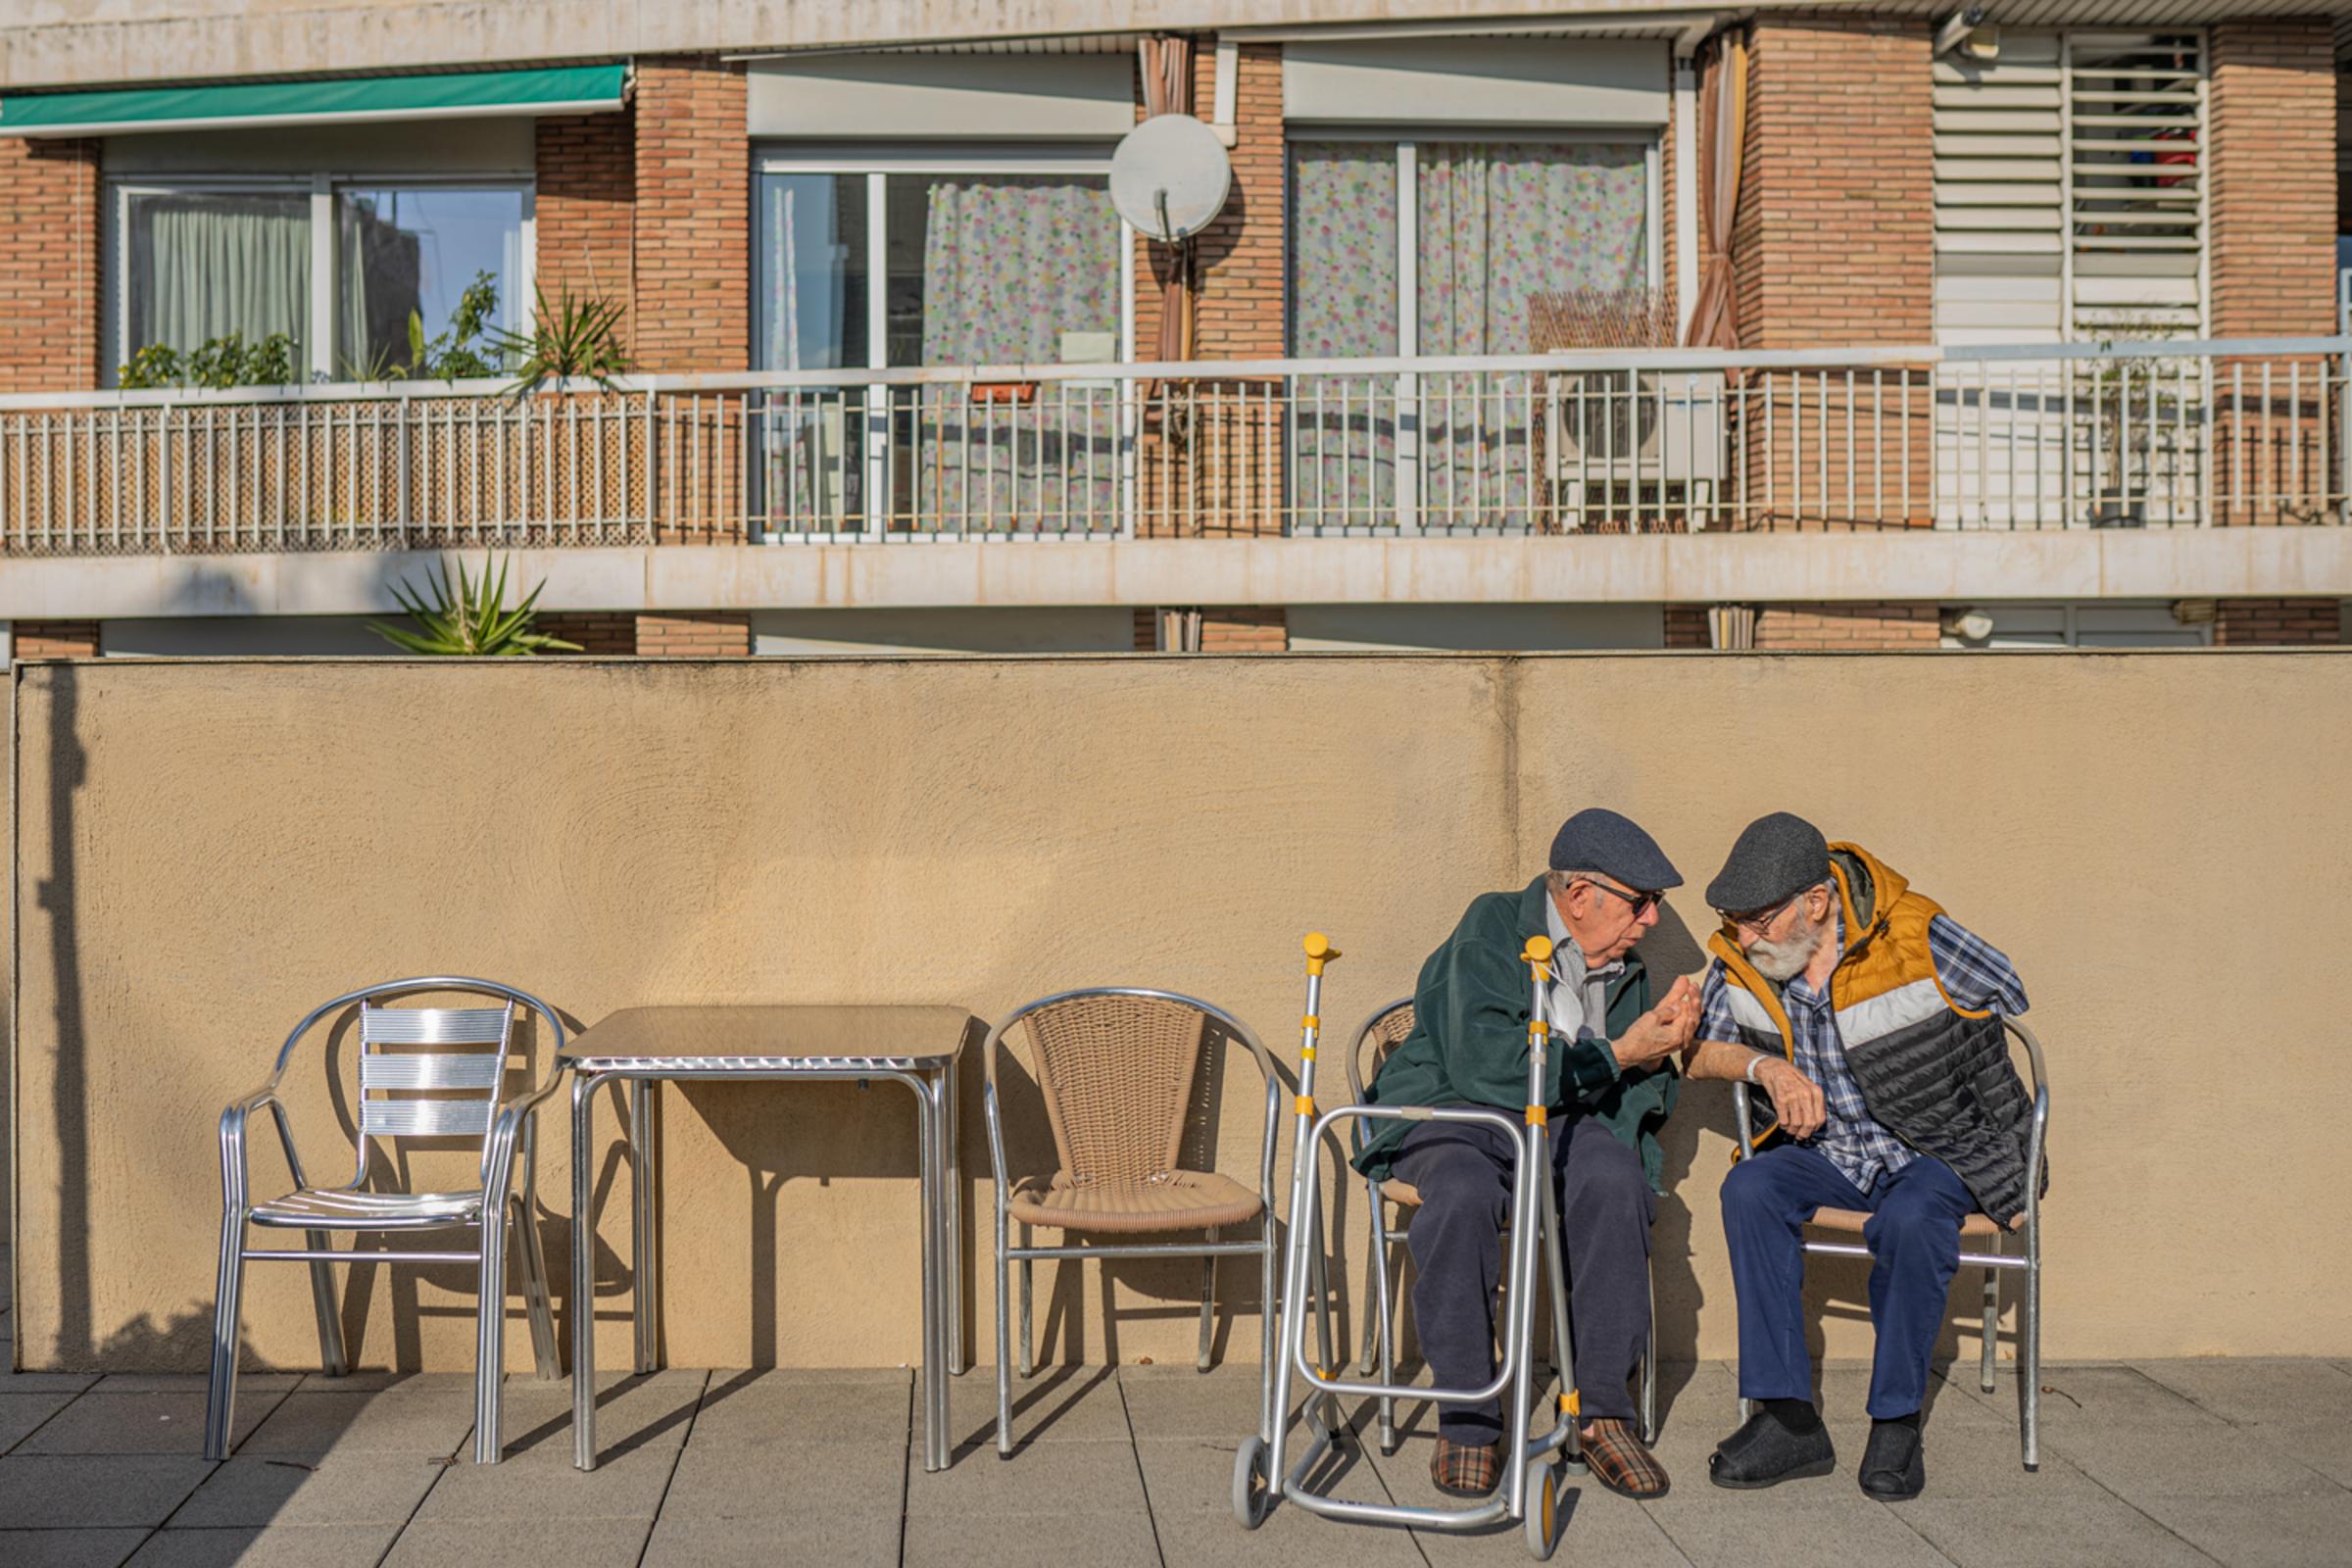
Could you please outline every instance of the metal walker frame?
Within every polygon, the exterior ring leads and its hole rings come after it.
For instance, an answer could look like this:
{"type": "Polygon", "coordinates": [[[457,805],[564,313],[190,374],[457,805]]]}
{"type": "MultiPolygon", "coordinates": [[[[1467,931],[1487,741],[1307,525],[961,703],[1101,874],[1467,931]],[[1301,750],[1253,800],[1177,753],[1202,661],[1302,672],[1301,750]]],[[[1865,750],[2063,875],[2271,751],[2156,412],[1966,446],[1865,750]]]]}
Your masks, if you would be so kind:
{"type": "Polygon", "coordinates": [[[1321,932],[1305,937],[1307,994],[1295,1122],[1293,1197],[1270,1432],[1245,1441],[1236,1456],[1233,1502],[1238,1520],[1249,1530],[1261,1525],[1277,1495],[1324,1518],[1461,1532],[1508,1520],[1523,1524],[1525,1544],[1536,1561],[1548,1560],[1557,1543],[1556,1451],[1574,1461],[1578,1439],[1565,1263],[1551,1185],[1544,1071],[1549,1047],[1548,975],[1553,944],[1542,934],[1529,938],[1522,954],[1532,978],[1527,1102],[1522,1122],[1492,1108],[1356,1104],[1318,1111],[1313,1098],[1322,972],[1340,955],[1321,932]],[[1513,1176],[1506,1307],[1498,1371],[1482,1389],[1439,1389],[1339,1378],[1324,1275],[1316,1154],[1331,1127],[1347,1119],[1482,1122],[1501,1128],[1520,1146],[1513,1176]],[[1347,1440],[1337,1401],[1343,1396],[1466,1404],[1503,1396],[1510,1453],[1496,1496],[1469,1508],[1428,1508],[1346,1500],[1308,1491],[1304,1478],[1347,1440]],[[1548,1279],[1559,1384],[1556,1425],[1541,1438],[1530,1438],[1527,1419],[1535,1397],[1536,1284],[1540,1267],[1548,1279]],[[1301,1454],[1285,1468],[1293,1371],[1309,1389],[1301,1413],[1307,1434],[1301,1454]],[[1304,1355],[1310,1275],[1321,1355],[1317,1364],[1304,1355]]]}

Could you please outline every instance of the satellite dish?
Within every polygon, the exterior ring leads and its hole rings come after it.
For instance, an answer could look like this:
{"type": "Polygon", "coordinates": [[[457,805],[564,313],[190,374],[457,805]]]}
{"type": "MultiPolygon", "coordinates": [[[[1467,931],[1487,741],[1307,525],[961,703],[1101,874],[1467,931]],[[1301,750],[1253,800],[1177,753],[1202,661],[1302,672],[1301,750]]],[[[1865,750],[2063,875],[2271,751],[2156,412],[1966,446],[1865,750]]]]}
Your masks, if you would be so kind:
{"type": "Polygon", "coordinates": [[[1231,186],[1231,170],[1226,150],[1210,125],[1187,114],[1164,114],[1145,121],[1123,138],[1112,156],[1109,190],[1115,209],[1130,225],[1150,238],[1172,244],[1203,230],[1224,205],[1231,186]]]}

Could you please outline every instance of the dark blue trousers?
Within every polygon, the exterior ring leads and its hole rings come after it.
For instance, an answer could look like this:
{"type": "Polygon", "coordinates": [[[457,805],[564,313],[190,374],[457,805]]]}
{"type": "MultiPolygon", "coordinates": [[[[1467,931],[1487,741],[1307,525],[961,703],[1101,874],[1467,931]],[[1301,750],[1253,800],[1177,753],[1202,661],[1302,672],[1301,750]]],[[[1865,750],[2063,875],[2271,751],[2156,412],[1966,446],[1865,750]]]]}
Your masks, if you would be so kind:
{"type": "Polygon", "coordinates": [[[1722,1187],[1721,1205],[1737,1298],[1740,1353],[1739,1388],[1744,1399],[1813,1398],[1803,1312],[1801,1223],[1818,1206],[1870,1212],[1863,1236],[1873,1254],[1868,1290],[1877,1342],[1867,1412],[1877,1420],[1916,1413],[1923,1405],[1931,1355],[1946,1313],[1947,1289],[1958,1267],[1959,1228],[1977,1205],[1956,1174],[1940,1160],[1922,1155],[1864,1195],[1816,1150],[1784,1143],[1736,1164],[1722,1187]]]}
{"type": "MultiPolygon", "coordinates": [[[[1495,1372],[1494,1306],[1517,1151],[1511,1138],[1490,1124],[1432,1122],[1414,1125],[1401,1145],[1394,1174],[1417,1188],[1423,1200],[1406,1236],[1416,1272],[1411,1300],[1417,1337],[1438,1386],[1459,1388],[1483,1387],[1495,1372]]],[[[1633,1419],[1629,1373],[1647,1349],[1650,1305],[1647,1258],[1654,1202],[1639,1154],[1590,1116],[1554,1114],[1549,1152],[1568,1273],[1575,1378],[1585,1417],[1633,1419]]],[[[1503,1433],[1499,1400],[1441,1406],[1439,1432],[1453,1442],[1483,1446],[1503,1433]]]]}

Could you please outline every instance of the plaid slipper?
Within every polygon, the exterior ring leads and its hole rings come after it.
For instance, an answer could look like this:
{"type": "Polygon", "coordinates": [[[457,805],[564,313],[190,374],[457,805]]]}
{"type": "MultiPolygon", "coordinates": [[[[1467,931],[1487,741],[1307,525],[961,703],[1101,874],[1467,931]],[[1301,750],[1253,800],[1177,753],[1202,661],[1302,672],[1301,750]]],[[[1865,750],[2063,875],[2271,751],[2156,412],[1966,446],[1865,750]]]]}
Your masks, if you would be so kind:
{"type": "Polygon", "coordinates": [[[1612,1417],[1592,1420],[1581,1435],[1581,1451],[1592,1477],[1609,1491],[1637,1499],[1651,1499],[1665,1495],[1669,1488],[1669,1477],[1648,1449],[1639,1441],[1630,1422],[1612,1417]]]}
{"type": "Polygon", "coordinates": [[[1462,1497],[1483,1497],[1493,1493],[1499,1481],[1498,1444],[1476,1446],[1457,1443],[1440,1436],[1437,1441],[1431,1464],[1432,1481],[1441,1492],[1462,1497]]]}

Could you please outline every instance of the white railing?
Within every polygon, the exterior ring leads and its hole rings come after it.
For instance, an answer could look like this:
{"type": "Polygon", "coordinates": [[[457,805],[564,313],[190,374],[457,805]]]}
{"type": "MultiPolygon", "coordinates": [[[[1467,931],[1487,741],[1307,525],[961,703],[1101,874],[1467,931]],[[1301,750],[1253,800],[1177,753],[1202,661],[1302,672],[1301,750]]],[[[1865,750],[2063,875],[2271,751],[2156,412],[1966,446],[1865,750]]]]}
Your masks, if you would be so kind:
{"type": "Polygon", "coordinates": [[[0,396],[0,552],[60,555],[640,543],[1047,538],[2131,527],[2344,522],[2348,492],[2346,337],[1984,348],[1846,348],[1729,355],[1685,350],[1465,358],[1017,367],[643,377],[512,397],[496,382],[366,384],[206,392],[0,396]]]}

